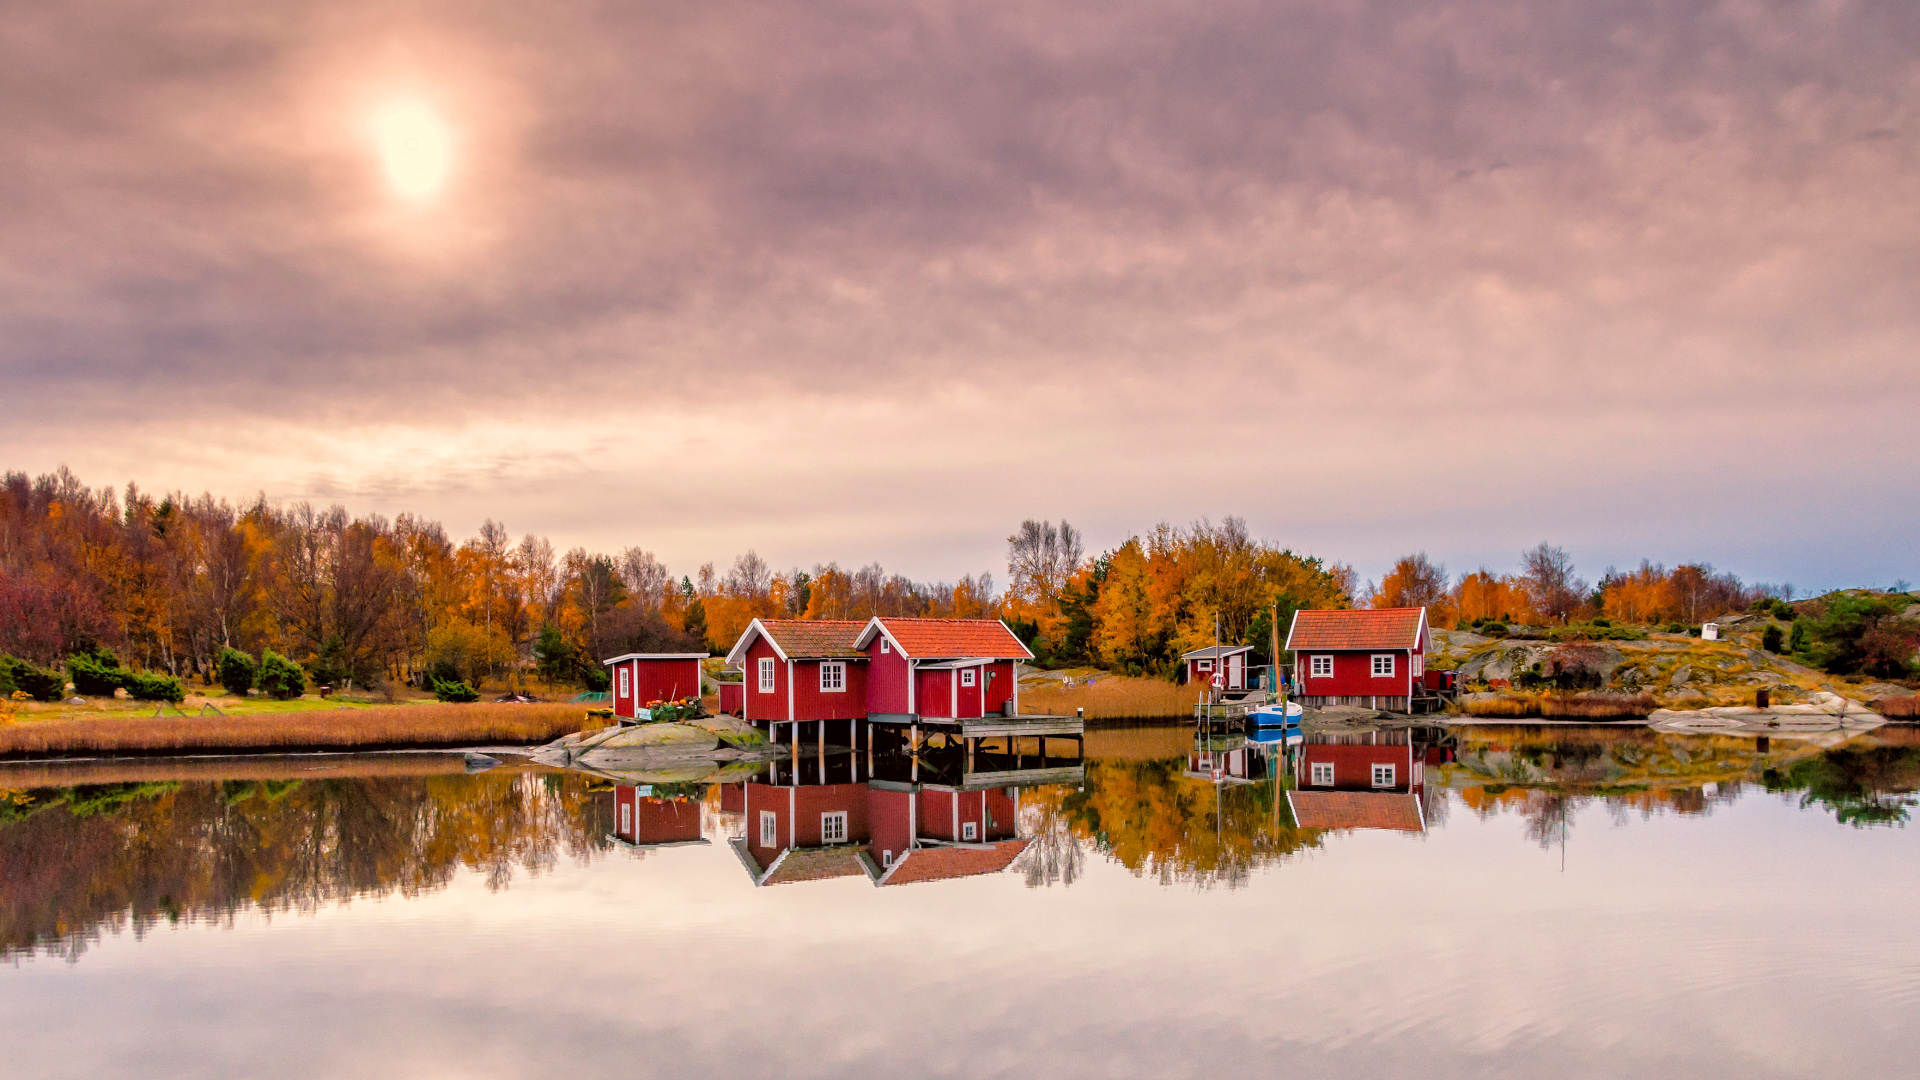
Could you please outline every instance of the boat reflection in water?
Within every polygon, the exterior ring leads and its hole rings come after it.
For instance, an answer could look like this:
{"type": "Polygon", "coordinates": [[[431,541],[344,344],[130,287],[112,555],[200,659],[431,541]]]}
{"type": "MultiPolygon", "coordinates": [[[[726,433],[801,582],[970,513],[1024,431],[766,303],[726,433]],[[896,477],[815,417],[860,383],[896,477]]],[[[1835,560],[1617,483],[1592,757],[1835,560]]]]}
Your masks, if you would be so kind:
{"type": "Polygon", "coordinates": [[[1083,762],[1027,754],[1015,743],[995,751],[978,746],[970,753],[958,745],[924,746],[919,753],[873,754],[834,747],[768,762],[755,775],[702,785],[618,784],[615,789],[616,841],[636,849],[707,843],[710,835],[722,836],[757,887],[864,875],[878,887],[997,873],[1011,867],[1031,843],[1017,835],[1023,787],[1084,784],[1083,762]]]}

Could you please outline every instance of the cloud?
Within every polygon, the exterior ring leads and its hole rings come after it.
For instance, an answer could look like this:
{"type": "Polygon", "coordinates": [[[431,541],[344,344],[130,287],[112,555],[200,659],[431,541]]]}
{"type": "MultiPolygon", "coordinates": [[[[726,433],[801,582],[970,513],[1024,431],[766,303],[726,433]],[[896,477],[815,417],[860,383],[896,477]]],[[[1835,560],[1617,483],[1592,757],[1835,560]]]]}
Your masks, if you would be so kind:
{"type": "MultiPolygon", "coordinates": [[[[1364,550],[1428,547],[1418,491],[1444,485],[1463,514],[1518,504],[1516,530],[1651,552],[1669,541],[1658,519],[1605,542],[1592,517],[1629,515],[1678,472],[1703,477],[1723,522],[1782,535],[1758,564],[1806,558],[1808,534],[1742,502],[1787,463],[1879,538],[1913,525],[1871,492],[1913,495],[1916,183],[1912,111],[1920,17],[1897,7],[1748,3],[1519,5],[1464,3],[975,4],[780,3],[646,6],[385,5],[43,4],[19,10],[0,37],[9,167],[0,178],[0,377],[24,417],[0,443],[18,467],[137,468],[147,486],[243,484],[462,517],[480,501],[528,498],[530,526],[583,537],[659,529],[658,516],[608,491],[704,491],[707,545],[787,533],[798,561],[884,552],[958,571],[994,562],[1011,513],[1120,522],[1234,513],[1364,550]],[[385,187],[371,117],[393,100],[421,101],[448,124],[452,162],[439,199],[408,202],[385,187]],[[817,511],[757,496],[756,469],[818,492],[817,511]],[[1018,475],[1013,491],[934,497],[951,476],[1018,475]],[[719,452],[680,453],[657,440],[692,425],[718,439],[719,452]],[[313,463],[259,445],[332,445],[313,463]],[[1791,447],[1735,447],[1768,433],[1794,433],[1791,447]],[[1328,500],[1296,482],[1311,470],[1331,477],[1328,500]]],[[[1876,539],[1800,576],[1911,571],[1897,543],[1876,539]]],[[[1514,548],[1504,529],[1478,549],[1514,548]]]]}

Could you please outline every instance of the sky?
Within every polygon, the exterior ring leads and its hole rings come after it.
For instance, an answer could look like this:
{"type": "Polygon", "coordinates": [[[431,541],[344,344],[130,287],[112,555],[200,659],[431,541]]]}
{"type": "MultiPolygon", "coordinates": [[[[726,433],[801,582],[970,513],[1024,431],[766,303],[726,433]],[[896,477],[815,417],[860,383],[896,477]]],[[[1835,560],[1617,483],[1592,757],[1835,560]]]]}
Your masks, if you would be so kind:
{"type": "Polygon", "coordinates": [[[1098,551],[1157,523],[1243,517],[1254,534],[1379,575],[1396,556],[1421,549],[1454,571],[1509,568],[1542,539],[1566,546],[1589,579],[1609,565],[1704,560],[1749,578],[1813,588],[1920,579],[1920,337],[1920,6],[1837,2],[1048,2],[230,3],[22,0],[0,20],[0,467],[40,474],[65,463],[89,483],[343,504],[356,513],[422,513],[467,536],[485,519],[603,551],[644,546],[680,573],[753,547],[774,566],[872,562],[926,580],[1004,569],[1005,538],[1023,518],[1069,519],[1098,551]]]}

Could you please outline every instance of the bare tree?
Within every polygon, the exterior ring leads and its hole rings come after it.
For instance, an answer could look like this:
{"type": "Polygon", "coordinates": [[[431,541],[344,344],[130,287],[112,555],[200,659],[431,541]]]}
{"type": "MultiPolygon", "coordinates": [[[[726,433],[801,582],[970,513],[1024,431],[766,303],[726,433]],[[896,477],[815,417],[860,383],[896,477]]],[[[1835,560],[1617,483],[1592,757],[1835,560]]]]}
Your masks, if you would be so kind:
{"type": "Polygon", "coordinates": [[[1081,535],[1063,520],[1056,528],[1050,521],[1035,521],[1030,519],[1023,522],[1017,531],[1008,538],[1008,566],[1011,592],[1030,603],[1043,605],[1059,595],[1085,557],[1081,535]]]}
{"type": "Polygon", "coordinates": [[[1535,608],[1543,614],[1563,619],[1580,605],[1587,591],[1585,582],[1576,577],[1573,561],[1564,549],[1544,542],[1523,555],[1522,581],[1535,608]]]}
{"type": "Polygon", "coordinates": [[[630,601],[647,610],[658,609],[663,603],[672,583],[669,573],[653,554],[638,547],[629,547],[619,555],[616,561],[619,575],[626,587],[630,601]]]}

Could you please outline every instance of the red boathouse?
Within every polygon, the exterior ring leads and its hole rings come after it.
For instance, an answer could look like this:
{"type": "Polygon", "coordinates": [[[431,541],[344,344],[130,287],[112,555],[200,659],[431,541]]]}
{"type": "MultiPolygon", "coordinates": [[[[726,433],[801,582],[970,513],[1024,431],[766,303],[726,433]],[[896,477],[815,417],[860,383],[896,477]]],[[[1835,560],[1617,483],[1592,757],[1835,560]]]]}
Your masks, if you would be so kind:
{"type": "Polygon", "coordinates": [[[1296,654],[1295,668],[1300,702],[1307,706],[1347,705],[1409,712],[1416,685],[1424,685],[1426,647],[1429,634],[1425,607],[1409,608],[1296,611],[1284,648],[1296,654]]]}
{"type": "Polygon", "coordinates": [[[612,707],[616,716],[635,719],[638,709],[646,707],[648,703],[700,697],[701,691],[701,662],[707,656],[703,653],[659,654],[632,652],[603,661],[610,670],[612,707]]]}
{"type": "Polygon", "coordinates": [[[770,620],[753,619],[727,656],[725,665],[743,670],[742,715],[745,720],[774,723],[861,719],[868,715],[868,656],[855,644],[865,624],[851,620],[770,620]]]}
{"type": "Polygon", "coordinates": [[[876,616],[867,623],[854,644],[869,659],[867,707],[869,717],[878,722],[909,722],[912,718],[977,719],[991,715],[1018,714],[1017,664],[1034,656],[1001,620],[983,619],[897,618],[876,616]]]}
{"type": "Polygon", "coordinates": [[[1210,686],[1215,675],[1221,676],[1221,689],[1228,691],[1240,691],[1248,688],[1248,665],[1253,646],[1222,645],[1203,648],[1182,654],[1181,659],[1185,666],[1185,680],[1188,684],[1210,686]]]}

